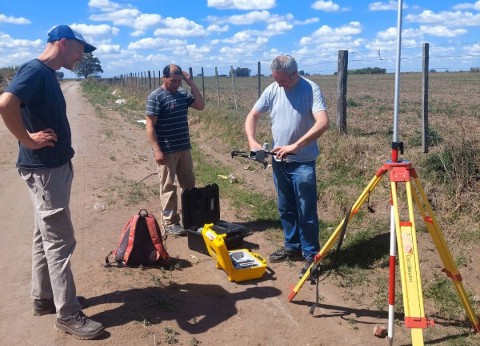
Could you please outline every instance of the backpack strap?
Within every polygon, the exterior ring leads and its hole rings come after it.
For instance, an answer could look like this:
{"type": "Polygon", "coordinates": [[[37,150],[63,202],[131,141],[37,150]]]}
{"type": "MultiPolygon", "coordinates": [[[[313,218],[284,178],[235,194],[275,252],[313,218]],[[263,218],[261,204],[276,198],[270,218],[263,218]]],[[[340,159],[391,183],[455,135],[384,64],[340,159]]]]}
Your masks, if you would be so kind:
{"type": "Polygon", "coordinates": [[[106,268],[111,267],[122,267],[124,266],[123,262],[121,263],[116,262],[114,257],[115,251],[112,251],[106,256],[105,261],[104,267],[106,268]],[[113,260],[111,263],[109,259],[112,255],[113,256],[113,260]]]}
{"type": "Polygon", "coordinates": [[[127,226],[125,232],[129,229],[129,235],[128,242],[123,260],[123,264],[127,264],[128,262],[129,257],[133,249],[134,242],[135,236],[135,231],[138,220],[140,216],[139,214],[133,217],[130,222],[130,227],[127,226]]]}
{"type": "Polygon", "coordinates": [[[169,257],[169,256],[163,245],[159,226],[157,221],[152,214],[145,216],[146,220],[147,226],[148,229],[154,246],[157,251],[157,260],[160,258],[164,260],[164,261],[168,261],[169,257]]]}

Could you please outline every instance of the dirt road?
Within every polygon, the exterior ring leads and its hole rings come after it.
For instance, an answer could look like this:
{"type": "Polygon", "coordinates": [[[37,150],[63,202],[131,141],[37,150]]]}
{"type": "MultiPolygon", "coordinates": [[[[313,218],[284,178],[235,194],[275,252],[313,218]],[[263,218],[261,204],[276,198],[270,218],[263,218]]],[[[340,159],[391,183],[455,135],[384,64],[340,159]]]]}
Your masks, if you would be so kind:
{"type": "MultiPolygon", "coordinates": [[[[96,114],[95,110],[81,95],[79,82],[65,82],[63,87],[73,134],[73,141],[76,154],[73,161],[75,173],[71,209],[76,230],[77,248],[72,261],[78,294],[89,298],[85,313],[106,326],[107,333],[100,339],[87,342],[93,345],[155,345],[159,344],[210,345],[387,345],[387,340],[374,338],[372,331],[376,324],[386,324],[386,313],[354,306],[351,301],[345,304],[332,280],[326,280],[320,284],[322,302],[313,315],[309,315],[309,307],[315,298],[314,286],[306,284],[292,304],[287,301],[290,286],[296,284],[300,265],[271,264],[267,273],[262,279],[238,284],[229,282],[225,273],[216,269],[213,260],[208,256],[189,250],[186,238],[168,239],[167,248],[171,256],[177,259],[180,266],[171,272],[159,269],[117,268],[104,268],[102,264],[107,253],[115,247],[121,230],[129,218],[142,207],[158,215],[158,201],[143,201],[134,206],[125,206],[121,199],[114,204],[111,195],[123,182],[138,181],[154,171],[144,130],[140,127],[124,121],[121,116],[112,111],[96,114]]],[[[55,331],[53,327],[54,315],[36,317],[31,314],[30,281],[32,210],[26,187],[18,177],[14,167],[17,143],[2,124],[0,128],[0,220],[1,224],[0,345],[82,345],[86,343],[55,331]]],[[[259,230],[253,230],[254,234],[245,239],[247,244],[257,248],[256,252],[265,256],[273,250],[273,245],[267,242],[259,230]]],[[[410,344],[410,338],[403,325],[395,325],[395,345],[410,344]]],[[[228,212],[222,212],[222,219],[234,222],[228,212]]]]}

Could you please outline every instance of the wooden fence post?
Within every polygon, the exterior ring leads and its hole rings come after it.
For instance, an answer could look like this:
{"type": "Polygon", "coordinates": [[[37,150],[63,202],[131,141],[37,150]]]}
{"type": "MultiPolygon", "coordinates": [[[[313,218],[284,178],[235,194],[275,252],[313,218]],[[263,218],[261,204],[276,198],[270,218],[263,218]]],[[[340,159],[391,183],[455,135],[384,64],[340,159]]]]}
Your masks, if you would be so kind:
{"type": "Polygon", "coordinates": [[[149,91],[153,90],[152,89],[152,84],[151,73],[149,69],[148,73],[149,87],[149,91]]]}
{"type": "Polygon", "coordinates": [[[347,100],[346,96],[347,94],[347,83],[348,61],[348,50],[340,50],[338,51],[337,92],[337,116],[336,121],[339,132],[343,134],[347,133],[347,116],[346,112],[347,100]]]}
{"type": "Polygon", "coordinates": [[[205,87],[204,74],[204,70],[202,66],[201,70],[202,86],[202,92],[204,101],[205,103],[205,87]]]}
{"type": "Polygon", "coordinates": [[[216,66],[215,69],[216,85],[217,102],[217,104],[218,106],[220,102],[219,93],[219,85],[218,74],[218,70],[216,66]]]}
{"type": "Polygon", "coordinates": [[[422,121],[422,145],[423,153],[428,153],[429,147],[429,127],[428,118],[429,108],[428,103],[429,85],[429,43],[424,43],[423,48],[422,78],[422,108],[423,112],[422,121]]]}
{"type": "Polygon", "coordinates": [[[258,78],[258,99],[261,95],[261,64],[262,63],[258,62],[257,74],[258,78]]]}
{"type": "Polygon", "coordinates": [[[230,72],[232,80],[232,86],[234,99],[235,109],[237,109],[237,103],[236,94],[235,81],[234,77],[235,73],[233,67],[234,66],[231,66],[231,70],[230,72]]]}

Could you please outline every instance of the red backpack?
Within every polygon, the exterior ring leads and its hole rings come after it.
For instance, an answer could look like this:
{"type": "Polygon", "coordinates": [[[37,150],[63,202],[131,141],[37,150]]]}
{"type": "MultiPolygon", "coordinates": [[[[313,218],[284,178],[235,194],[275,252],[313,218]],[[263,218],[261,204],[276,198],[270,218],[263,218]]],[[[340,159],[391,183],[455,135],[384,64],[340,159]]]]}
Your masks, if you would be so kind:
{"type": "Polygon", "coordinates": [[[152,265],[156,264],[165,265],[169,265],[169,256],[163,244],[162,233],[158,223],[153,214],[149,214],[146,209],[142,209],[130,219],[123,229],[116,249],[106,256],[106,266],[110,266],[109,257],[113,254],[115,261],[118,265],[138,266],[139,265],[152,265]]]}

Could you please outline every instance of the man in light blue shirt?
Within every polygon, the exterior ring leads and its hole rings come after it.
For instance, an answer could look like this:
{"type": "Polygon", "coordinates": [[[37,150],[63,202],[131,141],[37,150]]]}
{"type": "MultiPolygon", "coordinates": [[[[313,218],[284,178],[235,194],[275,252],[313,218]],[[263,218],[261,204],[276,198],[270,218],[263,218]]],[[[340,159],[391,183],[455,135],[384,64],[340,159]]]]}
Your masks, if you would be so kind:
{"type": "Polygon", "coordinates": [[[292,56],[276,56],[271,65],[272,75],[275,81],[266,88],[247,116],[245,124],[245,129],[251,151],[262,149],[255,137],[258,121],[262,113],[270,112],[273,141],[273,151],[276,155],[272,163],[274,181],[277,192],[277,202],[281,223],[284,229],[285,242],[283,247],[269,256],[270,262],[280,262],[286,260],[304,260],[305,264],[300,273],[300,278],[305,273],[319,250],[319,228],[317,208],[317,196],[315,162],[319,152],[317,140],[328,128],[329,124],[326,104],[319,86],[313,82],[299,75],[297,63],[292,56]]]}

